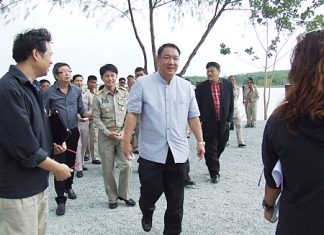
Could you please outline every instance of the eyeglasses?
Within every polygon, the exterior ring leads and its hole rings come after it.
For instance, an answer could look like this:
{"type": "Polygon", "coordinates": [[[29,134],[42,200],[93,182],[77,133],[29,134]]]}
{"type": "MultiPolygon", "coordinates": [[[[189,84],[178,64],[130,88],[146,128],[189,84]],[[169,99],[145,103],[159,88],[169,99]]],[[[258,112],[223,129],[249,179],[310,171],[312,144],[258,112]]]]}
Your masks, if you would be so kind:
{"type": "Polygon", "coordinates": [[[72,72],[71,70],[61,70],[63,71],[58,71],[57,74],[69,73],[73,73],[72,72]]]}

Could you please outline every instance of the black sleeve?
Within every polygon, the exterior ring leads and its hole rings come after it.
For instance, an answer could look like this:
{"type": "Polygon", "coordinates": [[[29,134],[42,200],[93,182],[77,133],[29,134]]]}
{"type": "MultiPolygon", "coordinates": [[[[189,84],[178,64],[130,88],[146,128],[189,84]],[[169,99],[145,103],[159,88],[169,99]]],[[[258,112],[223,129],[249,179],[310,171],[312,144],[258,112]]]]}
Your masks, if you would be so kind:
{"type": "Polygon", "coordinates": [[[1,138],[0,143],[5,150],[9,156],[20,162],[23,167],[28,168],[34,167],[46,159],[48,153],[40,147],[38,140],[36,138],[30,122],[29,115],[30,111],[28,105],[33,105],[27,102],[27,98],[17,90],[9,89],[1,93],[0,97],[0,101],[2,112],[6,115],[1,115],[1,138]]]}
{"type": "Polygon", "coordinates": [[[274,137],[272,135],[273,124],[271,120],[272,119],[269,119],[265,127],[263,136],[262,147],[262,159],[264,167],[264,174],[267,186],[271,188],[277,188],[274,180],[272,176],[272,171],[274,167],[279,159],[274,149],[272,141],[274,137]]]}

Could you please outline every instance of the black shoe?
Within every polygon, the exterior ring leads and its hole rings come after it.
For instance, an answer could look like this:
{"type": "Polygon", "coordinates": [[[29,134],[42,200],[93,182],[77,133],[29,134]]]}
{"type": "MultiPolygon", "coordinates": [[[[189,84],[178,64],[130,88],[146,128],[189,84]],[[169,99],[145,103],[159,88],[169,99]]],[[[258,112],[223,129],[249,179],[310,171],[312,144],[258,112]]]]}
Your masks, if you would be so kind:
{"type": "Polygon", "coordinates": [[[59,203],[56,210],[56,215],[61,216],[65,214],[65,204],[61,203],[59,203]]]}
{"type": "Polygon", "coordinates": [[[76,176],[78,178],[82,178],[83,176],[83,171],[77,171],[76,176]]]}
{"type": "Polygon", "coordinates": [[[88,168],[84,166],[83,169],[83,171],[88,171],[88,168]]]}
{"type": "Polygon", "coordinates": [[[92,164],[99,165],[101,164],[101,161],[99,160],[92,160],[92,164]]]}
{"type": "Polygon", "coordinates": [[[145,216],[143,215],[141,222],[142,223],[142,227],[145,232],[149,232],[151,230],[152,226],[152,215],[150,216],[145,216]]]}
{"type": "Polygon", "coordinates": [[[239,147],[245,147],[247,145],[242,143],[237,146],[239,147]]]}
{"type": "Polygon", "coordinates": [[[77,197],[75,193],[72,188],[71,189],[67,189],[64,191],[68,194],[68,198],[71,199],[76,199],[77,197]]]}
{"type": "Polygon", "coordinates": [[[118,207],[118,203],[117,202],[115,203],[109,203],[109,207],[110,209],[114,209],[118,207]]]}
{"type": "Polygon", "coordinates": [[[84,158],[84,161],[89,161],[90,159],[90,158],[87,154],[84,158]]]}
{"type": "Polygon", "coordinates": [[[190,186],[195,185],[195,182],[191,180],[187,180],[189,181],[186,181],[186,186],[190,186]]]}
{"type": "Polygon", "coordinates": [[[214,183],[214,184],[219,182],[220,175],[218,174],[211,176],[211,182],[214,183]]]}
{"type": "Polygon", "coordinates": [[[122,198],[122,197],[119,196],[118,199],[123,201],[129,206],[135,206],[136,204],[136,202],[132,199],[131,198],[127,200],[122,198]]]}
{"type": "Polygon", "coordinates": [[[134,150],[133,153],[135,154],[139,154],[139,151],[138,150],[134,150]]]}

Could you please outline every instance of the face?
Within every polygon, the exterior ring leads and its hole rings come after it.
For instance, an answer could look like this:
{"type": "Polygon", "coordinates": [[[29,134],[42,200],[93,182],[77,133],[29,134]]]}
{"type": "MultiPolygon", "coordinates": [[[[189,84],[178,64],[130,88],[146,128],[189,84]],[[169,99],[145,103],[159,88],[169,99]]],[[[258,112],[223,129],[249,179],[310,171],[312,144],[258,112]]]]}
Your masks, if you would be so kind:
{"type": "Polygon", "coordinates": [[[81,88],[82,88],[83,82],[83,77],[79,76],[78,78],[77,76],[73,82],[73,84],[81,88]]]}
{"type": "Polygon", "coordinates": [[[88,89],[92,91],[96,89],[97,85],[97,81],[95,80],[89,80],[87,83],[88,89]]]}
{"type": "Polygon", "coordinates": [[[216,67],[212,66],[208,68],[207,69],[207,74],[208,80],[216,82],[219,80],[219,76],[220,72],[216,67]]]}
{"type": "Polygon", "coordinates": [[[127,82],[129,87],[132,87],[135,83],[136,79],[135,81],[135,78],[130,76],[131,77],[127,77],[127,82]]]}
{"type": "Polygon", "coordinates": [[[125,87],[126,85],[126,81],[125,80],[121,80],[120,82],[119,80],[119,86],[121,87],[125,87]]]}
{"type": "Polygon", "coordinates": [[[60,67],[59,66],[58,71],[55,77],[59,82],[64,82],[69,83],[72,77],[71,76],[71,72],[72,74],[71,68],[68,66],[65,65],[60,67]]]}
{"type": "Polygon", "coordinates": [[[40,85],[40,89],[43,91],[47,89],[50,85],[48,82],[44,82],[40,85]]]}
{"type": "Polygon", "coordinates": [[[160,56],[159,58],[158,56],[157,62],[159,69],[159,71],[163,78],[169,81],[171,80],[176,73],[179,63],[179,54],[177,50],[177,49],[170,47],[165,47],[160,56]]]}
{"type": "Polygon", "coordinates": [[[51,67],[52,61],[52,54],[53,54],[51,49],[51,45],[49,42],[45,42],[46,47],[46,51],[43,53],[40,52],[36,50],[37,62],[37,67],[39,72],[38,77],[46,76],[48,73],[50,65],[51,67]]]}
{"type": "Polygon", "coordinates": [[[137,78],[145,75],[144,71],[137,71],[139,72],[135,72],[135,78],[137,78]]]}
{"type": "Polygon", "coordinates": [[[232,76],[228,78],[234,86],[235,84],[235,77],[232,76]]]}
{"type": "Polygon", "coordinates": [[[116,85],[117,75],[117,74],[113,72],[108,70],[109,71],[107,71],[103,74],[101,78],[105,85],[108,90],[110,89],[114,89],[116,85]]]}
{"type": "Polygon", "coordinates": [[[248,85],[251,89],[253,86],[253,82],[252,81],[248,81],[248,85]]]}

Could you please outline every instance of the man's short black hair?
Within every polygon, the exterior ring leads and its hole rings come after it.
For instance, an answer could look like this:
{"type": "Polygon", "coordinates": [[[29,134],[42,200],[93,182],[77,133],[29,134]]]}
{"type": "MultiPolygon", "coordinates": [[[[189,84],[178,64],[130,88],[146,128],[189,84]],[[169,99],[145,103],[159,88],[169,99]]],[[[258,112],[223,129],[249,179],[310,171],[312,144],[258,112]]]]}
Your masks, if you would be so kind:
{"type": "Polygon", "coordinates": [[[18,63],[27,60],[28,56],[32,53],[33,49],[37,49],[39,52],[44,53],[46,52],[46,42],[51,42],[52,40],[50,32],[48,31],[44,28],[39,28],[41,29],[31,29],[17,35],[15,39],[13,44],[12,55],[13,59],[18,63]]]}
{"type": "Polygon", "coordinates": [[[135,73],[138,72],[139,72],[143,71],[145,74],[145,71],[143,67],[138,67],[135,69],[135,73]]]}
{"type": "Polygon", "coordinates": [[[41,79],[39,82],[40,85],[44,84],[42,83],[47,83],[51,84],[49,80],[45,79],[41,79]]]}
{"type": "Polygon", "coordinates": [[[160,47],[158,50],[158,57],[160,57],[164,49],[168,47],[174,48],[178,51],[179,55],[181,54],[180,49],[175,44],[171,43],[168,43],[164,44],[161,46],[160,47]]]}
{"type": "Polygon", "coordinates": [[[94,75],[90,75],[89,74],[88,79],[87,81],[91,81],[92,80],[97,81],[97,77],[94,75]]]}
{"type": "Polygon", "coordinates": [[[58,73],[59,68],[63,66],[68,66],[71,70],[71,68],[67,63],[63,62],[59,62],[55,64],[52,71],[54,76],[55,77],[58,73]]]}
{"type": "Polygon", "coordinates": [[[117,67],[112,64],[107,64],[103,66],[102,66],[99,71],[101,76],[108,71],[110,71],[114,73],[118,74],[118,70],[117,67]]]}
{"type": "Polygon", "coordinates": [[[216,62],[208,62],[206,66],[206,70],[207,69],[211,67],[214,67],[218,70],[220,71],[220,65],[216,62]]]}
{"type": "Polygon", "coordinates": [[[119,78],[119,82],[123,81],[126,82],[126,79],[124,77],[120,77],[122,78],[119,78]]]}
{"type": "Polygon", "coordinates": [[[76,78],[81,77],[83,80],[83,76],[80,74],[75,74],[74,76],[73,74],[72,81],[75,81],[76,78]]]}

